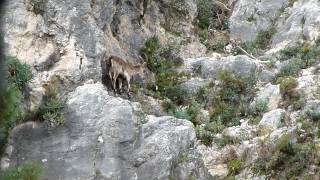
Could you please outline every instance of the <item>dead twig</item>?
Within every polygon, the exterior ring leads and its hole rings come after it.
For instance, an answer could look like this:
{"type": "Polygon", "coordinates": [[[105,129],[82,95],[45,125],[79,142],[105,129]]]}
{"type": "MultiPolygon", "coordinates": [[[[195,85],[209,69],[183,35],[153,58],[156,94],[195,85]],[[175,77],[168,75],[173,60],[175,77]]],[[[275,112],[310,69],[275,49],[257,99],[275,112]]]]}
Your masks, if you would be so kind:
{"type": "Polygon", "coordinates": [[[228,11],[231,11],[231,9],[225,4],[217,0],[213,2],[215,3],[215,4],[228,11]]]}
{"type": "Polygon", "coordinates": [[[269,61],[262,61],[257,58],[243,49],[243,48],[238,45],[235,46],[239,49],[249,57],[255,60],[255,62],[262,63],[269,63],[269,61]]]}

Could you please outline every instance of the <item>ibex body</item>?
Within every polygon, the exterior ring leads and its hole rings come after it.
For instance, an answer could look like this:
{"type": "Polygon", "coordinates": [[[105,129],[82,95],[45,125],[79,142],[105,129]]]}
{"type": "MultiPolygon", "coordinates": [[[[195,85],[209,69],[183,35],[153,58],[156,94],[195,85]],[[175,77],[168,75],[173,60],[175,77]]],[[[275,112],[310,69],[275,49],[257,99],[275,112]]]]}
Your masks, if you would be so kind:
{"type": "MultiPolygon", "coordinates": [[[[122,59],[116,56],[110,56],[108,60],[109,60],[109,65],[110,65],[109,69],[109,73],[108,73],[111,80],[114,91],[116,88],[116,82],[120,74],[121,75],[122,75],[126,81],[128,86],[127,90],[129,94],[130,88],[130,82],[132,78],[135,74],[139,74],[142,79],[144,79],[144,64],[142,65],[138,65],[132,66],[134,65],[129,64],[122,59]]],[[[123,88],[122,87],[122,82],[120,81],[119,85],[119,89],[123,88]]]]}

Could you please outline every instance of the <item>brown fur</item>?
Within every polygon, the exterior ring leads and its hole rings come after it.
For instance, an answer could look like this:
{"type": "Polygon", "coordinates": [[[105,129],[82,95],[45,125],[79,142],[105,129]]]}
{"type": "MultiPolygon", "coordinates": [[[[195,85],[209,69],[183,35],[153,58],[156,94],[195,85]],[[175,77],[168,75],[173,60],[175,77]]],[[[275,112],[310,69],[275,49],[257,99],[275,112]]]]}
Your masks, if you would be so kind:
{"type": "MultiPolygon", "coordinates": [[[[135,74],[139,74],[142,79],[144,79],[144,65],[132,65],[126,62],[122,59],[120,57],[114,56],[110,56],[108,60],[109,60],[109,76],[112,82],[113,89],[115,90],[116,88],[116,82],[120,74],[121,75],[122,75],[127,83],[128,87],[127,91],[128,91],[129,94],[130,88],[130,81],[135,74]]],[[[121,91],[122,85],[122,81],[119,81],[119,88],[121,91]]]]}

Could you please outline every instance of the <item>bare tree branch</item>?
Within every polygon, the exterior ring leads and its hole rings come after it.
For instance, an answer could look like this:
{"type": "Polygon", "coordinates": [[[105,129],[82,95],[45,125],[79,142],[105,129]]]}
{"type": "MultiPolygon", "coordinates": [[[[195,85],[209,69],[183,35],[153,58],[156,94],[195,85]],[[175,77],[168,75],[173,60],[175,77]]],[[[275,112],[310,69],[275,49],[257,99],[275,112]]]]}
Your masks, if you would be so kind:
{"type": "Polygon", "coordinates": [[[235,46],[239,49],[249,57],[255,60],[255,62],[262,63],[269,63],[269,61],[262,61],[257,58],[243,49],[243,48],[238,45],[235,46]]]}
{"type": "Polygon", "coordinates": [[[231,11],[231,9],[225,4],[217,0],[213,1],[215,4],[228,11],[231,11]]]}

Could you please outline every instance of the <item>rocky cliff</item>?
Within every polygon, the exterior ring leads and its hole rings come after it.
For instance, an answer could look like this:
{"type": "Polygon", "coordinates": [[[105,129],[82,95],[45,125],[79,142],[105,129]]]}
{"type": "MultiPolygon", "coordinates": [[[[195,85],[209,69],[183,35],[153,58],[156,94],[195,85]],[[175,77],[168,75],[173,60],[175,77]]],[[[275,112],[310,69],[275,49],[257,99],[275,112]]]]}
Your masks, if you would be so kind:
{"type": "Polygon", "coordinates": [[[320,3],[316,0],[265,0],[261,1],[167,0],[108,0],[75,1],[53,0],[13,0],[6,3],[2,29],[4,37],[6,55],[16,57],[31,68],[33,77],[23,92],[23,103],[24,121],[11,128],[1,162],[2,171],[30,162],[41,165],[43,172],[40,178],[47,179],[220,179],[232,177],[236,179],[266,179],[315,178],[319,176],[319,126],[319,60],[320,56],[319,23],[320,3]],[[133,96],[120,95],[109,90],[105,58],[116,54],[132,64],[147,62],[148,77],[156,88],[148,84],[141,86],[134,80],[133,96]],[[56,98],[64,102],[64,108],[54,107],[62,111],[52,117],[48,101],[56,98]]]}

